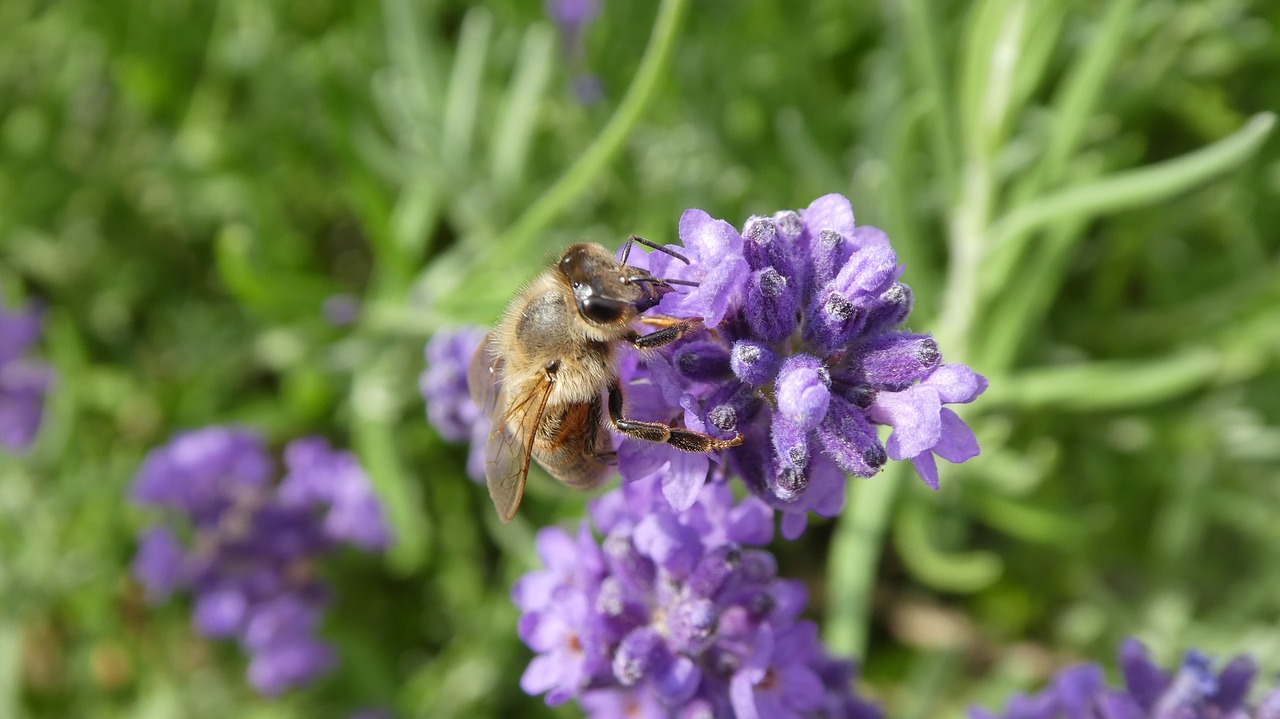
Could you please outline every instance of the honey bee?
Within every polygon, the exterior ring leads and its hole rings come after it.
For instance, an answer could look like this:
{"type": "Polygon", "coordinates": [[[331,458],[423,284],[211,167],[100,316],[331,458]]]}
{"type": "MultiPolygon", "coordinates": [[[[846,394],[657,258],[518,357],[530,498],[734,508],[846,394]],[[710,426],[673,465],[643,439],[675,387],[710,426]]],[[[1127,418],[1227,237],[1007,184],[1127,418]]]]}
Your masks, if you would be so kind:
{"type": "Polygon", "coordinates": [[[633,243],[639,242],[689,263],[681,254],[632,235],[625,244],[621,262],[600,244],[578,243],[567,248],[556,263],[523,288],[509,304],[498,323],[477,349],[467,373],[472,399],[494,423],[485,448],[485,469],[489,492],[502,522],[511,521],[521,501],[531,457],[560,482],[577,490],[590,490],[605,481],[615,455],[608,426],[633,439],[669,444],[681,450],[704,453],[739,445],[742,437],[721,440],[680,427],[624,418],[615,346],[624,342],[642,350],[663,347],[702,327],[701,318],[681,319],[659,316],[641,316],[677,284],[692,285],[685,281],[654,278],[647,271],[625,264],[633,243]],[[639,334],[632,326],[638,321],[660,327],[650,334],[639,334]]]}

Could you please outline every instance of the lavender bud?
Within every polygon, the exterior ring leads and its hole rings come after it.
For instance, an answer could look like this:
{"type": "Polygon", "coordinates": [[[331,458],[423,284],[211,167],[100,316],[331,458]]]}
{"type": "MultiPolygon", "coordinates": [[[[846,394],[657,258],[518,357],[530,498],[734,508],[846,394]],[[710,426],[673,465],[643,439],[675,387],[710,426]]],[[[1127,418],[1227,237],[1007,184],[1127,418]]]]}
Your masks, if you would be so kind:
{"type": "Polygon", "coordinates": [[[776,560],[771,553],[761,550],[744,550],[741,554],[740,575],[743,581],[754,583],[766,583],[774,579],[777,575],[777,567],[776,560]]]}
{"type": "Polygon", "coordinates": [[[714,639],[718,623],[718,614],[715,604],[710,600],[703,598],[694,598],[677,605],[674,612],[668,617],[668,626],[672,650],[678,653],[690,654],[700,652],[705,649],[709,641],[714,639]]]}
{"type": "Polygon", "coordinates": [[[611,572],[623,585],[632,590],[648,586],[653,582],[655,571],[652,561],[640,553],[635,547],[630,529],[617,529],[610,533],[603,542],[603,546],[605,561],[611,572]]]}
{"type": "Polygon", "coordinates": [[[812,245],[813,282],[816,287],[822,287],[835,279],[841,268],[845,265],[853,251],[852,245],[837,231],[830,229],[824,229],[819,232],[818,241],[812,245]]]}
{"type": "Polygon", "coordinates": [[[773,219],[779,237],[787,244],[795,246],[804,231],[804,227],[800,217],[796,212],[788,210],[776,213],[773,219]]]}
{"type": "Polygon", "coordinates": [[[1182,666],[1161,696],[1152,713],[1154,717],[1174,717],[1179,715],[1179,709],[1190,709],[1201,704],[1204,699],[1215,692],[1217,683],[1213,673],[1210,659],[1203,653],[1193,650],[1185,655],[1182,666]]]}
{"type": "Polygon", "coordinates": [[[857,383],[887,388],[893,390],[900,390],[928,375],[940,360],[940,354],[935,340],[930,335],[912,334],[887,334],[874,337],[860,347],[852,363],[857,368],[853,377],[857,383]]]}
{"type": "Polygon", "coordinates": [[[897,262],[895,253],[886,246],[872,246],[853,253],[840,270],[831,284],[832,288],[847,298],[863,297],[869,299],[880,296],[892,285],[897,273],[897,262]]]}
{"type": "Polygon", "coordinates": [[[803,428],[791,422],[781,415],[775,415],[774,420],[771,426],[772,430],[771,435],[775,452],[781,466],[788,466],[801,470],[805,469],[809,460],[808,439],[808,434],[803,428]]]}
{"type": "Polygon", "coordinates": [[[845,471],[863,477],[873,476],[888,459],[886,451],[878,438],[874,428],[859,409],[837,394],[832,397],[828,412],[817,433],[818,438],[825,452],[845,471]]]}
{"type": "Polygon", "coordinates": [[[706,422],[719,431],[724,438],[737,433],[739,426],[751,422],[763,404],[762,400],[757,395],[757,391],[742,383],[730,381],[715,389],[706,399],[703,405],[706,409],[706,422]]]}
{"type": "Polygon", "coordinates": [[[758,216],[751,216],[746,222],[743,229],[744,247],[744,254],[752,270],[759,270],[771,265],[771,251],[777,240],[778,236],[777,227],[771,219],[758,216]]]}
{"type": "Polygon", "coordinates": [[[681,374],[692,380],[710,382],[723,380],[731,375],[730,362],[730,353],[721,343],[705,340],[701,340],[682,344],[674,354],[674,364],[681,374]]]}
{"type": "Polygon", "coordinates": [[[749,340],[738,340],[733,345],[730,362],[732,371],[743,382],[753,387],[761,387],[773,381],[780,365],[780,359],[767,345],[749,340]]]}
{"type": "Polygon", "coordinates": [[[778,408],[781,415],[804,431],[812,429],[821,422],[826,413],[830,398],[831,376],[819,358],[804,354],[790,356],[783,364],[775,386],[778,408]]]}
{"type": "Polygon", "coordinates": [[[736,428],[738,421],[738,415],[735,407],[727,404],[722,404],[714,407],[708,413],[708,418],[712,425],[725,432],[732,432],[736,428]]]}
{"type": "Polygon", "coordinates": [[[867,307],[864,331],[867,335],[875,335],[895,328],[905,320],[911,311],[914,299],[912,291],[909,286],[899,282],[895,282],[867,307]]]}
{"type": "Polygon", "coordinates": [[[797,501],[808,487],[809,481],[803,469],[798,469],[791,466],[783,466],[779,470],[774,480],[773,491],[778,498],[786,502],[797,501]]]}
{"type": "Polygon", "coordinates": [[[779,342],[790,336],[796,327],[800,307],[798,285],[772,265],[764,269],[755,271],[749,280],[744,313],[748,325],[753,334],[767,342],[779,342]]]}
{"type": "Polygon", "coordinates": [[[688,579],[686,589],[691,596],[708,598],[713,597],[731,574],[736,571],[741,564],[741,552],[736,546],[726,545],[714,549],[704,556],[688,579]]]}
{"type": "Polygon", "coordinates": [[[1237,706],[1246,700],[1250,686],[1258,670],[1257,664],[1250,657],[1242,656],[1234,659],[1223,669],[1217,678],[1216,687],[1210,700],[1214,704],[1220,707],[1237,706]]]}
{"type": "Polygon", "coordinates": [[[662,638],[654,628],[646,626],[634,630],[622,640],[613,659],[613,675],[624,686],[633,686],[657,669],[662,651],[662,638]]]}
{"type": "Polygon", "coordinates": [[[777,605],[776,599],[767,591],[762,590],[755,593],[747,600],[745,605],[749,614],[753,619],[762,620],[768,616],[774,609],[777,605]]]}
{"type": "Polygon", "coordinates": [[[828,356],[844,350],[856,337],[864,331],[867,315],[866,309],[859,306],[852,300],[834,289],[829,289],[817,294],[809,304],[806,314],[806,322],[804,336],[806,343],[815,348],[821,355],[828,356]]]}

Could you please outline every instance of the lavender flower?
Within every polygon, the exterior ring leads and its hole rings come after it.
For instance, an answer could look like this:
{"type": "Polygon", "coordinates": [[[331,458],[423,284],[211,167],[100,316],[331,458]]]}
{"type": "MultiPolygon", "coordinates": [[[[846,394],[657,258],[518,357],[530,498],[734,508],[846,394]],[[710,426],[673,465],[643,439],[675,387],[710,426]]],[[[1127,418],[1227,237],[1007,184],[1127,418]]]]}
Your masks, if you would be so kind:
{"type": "MultiPolygon", "coordinates": [[[[934,338],[901,329],[913,302],[910,288],[897,280],[902,273],[885,233],[873,227],[856,227],[848,199],[828,194],[801,211],[749,218],[742,232],[696,208],[685,212],[678,227],[688,265],[671,255],[631,253],[630,262],[658,276],[693,283],[686,291],[665,293],[657,310],[673,317],[701,317],[707,329],[641,361],[636,353],[623,353],[619,369],[627,395],[626,415],[634,419],[678,424],[725,439],[741,433],[744,443],[719,455],[689,454],[665,445],[617,439],[618,469],[627,482],[659,477],[663,495],[676,511],[690,507],[707,481],[724,481],[736,473],[755,495],[783,513],[782,534],[794,539],[804,531],[809,511],[831,518],[843,511],[846,475],[873,477],[888,460],[910,459],[927,486],[939,487],[935,456],[959,463],[979,454],[971,429],[946,405],[972,402],[986,389],[986,379],[962,364],[944,364],[934,338]],[[877,424],[892,428],[886,443],[880,440],[877,424]]],[[[446,439],[473,439],[468,473],[477,480],[483,476],[482,448],[489,428],[465,392],[466,366],[482,332],[478,329],[439,333],[427,347],[428,369],[420,382],[430,418],[446,439]]]]}
{"type": "Polygon", "coordinates": [[[1102,667],[1091,664],[1069,667],[1054,677],[1049,687],[1033,697],[1019,695],[1010,699],[1003,714],[996,714],[974,707],[969,712],[970,719],[1156,719],[1276,719],[1280,716],[1280,687],[1274,688],[1253,708],[1248,705],[1247,696],[1257,668],[1251,659],[1242,655],[1230,661],[1215,674],[1212,660],[1195,650],[1187,652],[1178,670],[1171,675],[1154,663],[1140,643],[1131,637],[1122,644],[1118,657],[1125,683],[1124,689],[1106,688],[1102,667]]]}
{"type": "MultiPolygon", "coordinates": [[[[784,513],[783,534],[792,539],[803,531],[808,511],[832,517],[843,509],[845,475],[874,476],[888,459],[910,459],[927,485],[938,488],[935,455],[960,463],[979,453],[972,431],[944,404],[969,403],[985,390],[987,380],[961,364],[944,364],[933,337],[900,329],[912,306],[912,290],[900,281],[901,268],[885,234],[874,227],[857,227],[847,198],[827,194],[804,210],[748,219],[742,232],[700,210],[686,210],[678,227],[688,265],[666,254],[632,255],[631,261],[657,276],[699,283],[690,291],[665,294],[656,311],[678,317],[701,317],[712,332],[691,336],[625,374],[632,397],[630,411],[644,418],[661,418],[724,438],[742,433],[744,444],[725,453],[730,468],[742,477],[753,493],[784,513]],[[876,424],[893,428],[886,445],[879,439],[876,424]]],[[[724,467],[676,457],[671,449],[657,444],[619,449],[619,469],[625,479],[643,478],[661,467],[668,497],[676,509],[685,507],[705,481],[727,475],[724,467]]]]}
{"type": "Polygon", "coordinates": [[[555,23],[561,34],[566,46],[576,46],[585,30],[599,16],[600,8],[598,0],[547,0],[545,7],[547,14],[555,23]]]}
{"type": "Polygon", "coordinates": [[[330,296],[324,300],[321,309],[321,314],[328,323],[335,327],[347,327],[353,325],[360,318],[361,306],[359,299],[351,294],[339,293],[330,296]]]}
{"type": "Polygon", "coordinates": [[[247,429],[212,427],[177,435],[170,443],[147,454],[133,486],[133,499],[139,503],[166,508],[189,524],[190,544],[185,546],[167,526],[155,526],[142,535],[132,570],[153,602],[161,601],[177,591],[188,590],[194,595],[193,624],[206,637],[236,639],[250,656],[248,678],[260,693],[271,695],[310,682],[333,666],[337,659],[331,648],[315,636],[329,592],[313,573],[316,561],[345,543],[373,550],[385,548],[390,536],[369,481],[350,453],[332,450],[322,438],[294,440],[284,449],[285,475],[279,483],[262,438],[247,429]]]}
{"type": "Polygon", "coordinates": [[[426,367],[419,380],[419,387],[426,404],[426,411],[429,422],[445,440],[456,442],[470,441],[470,450],[467,463],[467,474],[478,483],[484,481],[484,447],[492,425],[470,398],[467,382],[467,371],[472,358],[485,336],[486,330],[475,327],[459,327],[438,331],[425,346],[426,367]]]}
{"type": "Polygon", "coordinates": [[[852,696],[852,666],[827,657],[818,644],[815,625],[797,618],[807,602],[803,584],[778,578],[773,555],[751,547],[768,542],[772,534],[771,510],[753,496],[736,505],[726,484],[707,484],[687,509],[676,513],[663,496],[659,479],[633,481],[601,497],[591,507],[592,521],[604,538],[598,542],[586,521],[574,536],[556,527],[541,530],[536,548],[546,567],[520,578],[512,594],[522,612],[519,635],[536,653],[520,683],[529,694],[545,693],[550,706],[577,698],[591,717],[840,717],[870,719],[881,716],[876,708],[852,696]]]}
{"type": "Polygon", "coordinates": [[[545,11],[559,31],[561,47],[567,61],[574,71],[568,88],[573,96],[581,105],[591,105],[604,98],[604,88],[600,76],[586,69],[584,37],[586,31],[600,13],[600,0],[546,0],[545,11]]]}
{"type": "Polygon", "coordinates": [[[0,306],[0,445],[13,453],[25,452],[30,446],[40,425],[44,410],[45,398],[53,382],[53,370],[45,363],[25,357],[39,338],[41,329],[41,314],[38,308],[29,305],[11,312],[0,306]]]}

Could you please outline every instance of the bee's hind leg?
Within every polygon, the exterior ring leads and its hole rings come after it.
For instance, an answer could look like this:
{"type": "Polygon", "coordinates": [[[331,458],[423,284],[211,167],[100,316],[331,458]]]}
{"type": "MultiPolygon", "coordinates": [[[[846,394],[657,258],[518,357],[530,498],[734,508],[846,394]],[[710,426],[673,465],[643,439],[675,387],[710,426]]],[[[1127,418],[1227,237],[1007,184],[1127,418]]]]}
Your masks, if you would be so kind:
{"type": "Polygon", "coordinates": [[[705,434],[682,428],[673,427],[663,423],[632,420],[622,417],[623,396],[619,385],[615,382],[609,386],[608,402],[610,419],[617,430],[627,436],[651,442],[669,444],[680,450],[698,453],[705,453],[740,445],[742,441],[740,434],[729,440],[720,440],[705,434]]]}

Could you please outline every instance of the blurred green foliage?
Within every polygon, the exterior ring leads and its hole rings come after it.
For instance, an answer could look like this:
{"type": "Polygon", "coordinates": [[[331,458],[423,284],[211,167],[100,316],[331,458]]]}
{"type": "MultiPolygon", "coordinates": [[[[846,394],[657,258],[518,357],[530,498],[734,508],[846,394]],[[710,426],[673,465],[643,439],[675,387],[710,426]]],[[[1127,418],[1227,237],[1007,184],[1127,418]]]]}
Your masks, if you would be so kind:
{"type": "Polygon", "coordinates": [[[464,448],[444,445],[425,425],[416,386],[423,341],[441,325],[492,321],[507,298],[559,246],[583,238],[613,245],[631,232],[669,242],[682,209],[697,206],[739,225],[748,214],[802,206],[828,191],[848,194],[861,220],[889,231],[919,298],[912,325],[937,332],[944,353],[989,375],[993,389],[968,411],[984,447],[981,458],[946,470],[936,495],[900,471],[853,485],[850,514],[778,549],[784,572],[807,579],[831,644],[865,653],[866,684],[901,717],[930,716],[1040,681],[1052,667],[1079,657],[1108,660],[1120,636],[1136,633],[1168,660],[1181,648],[1254,652],[1269,671],[1280,668],[1280,377],[1280,144],[1269,131],[1280,102],[1280,7],[1262,0],[882,2],[610,2],[587,35],[586,68],[604,84],[600,103],[578,104],[555,31],[536,2],[160,0],[125,2],[6,0],[0,7],[0,287],[8,300],[37,296],[49,307],[43,352],[60,374],[37,445],[27,458],[0,457],[0,717],[337,717],[371,705],[408,717],[577,715],[572,706],[550,711],[517,688],[528,653],[516,640],[509,584],[534,563],[530,542],[538,526],[581,517],[584,501],[536,479],[517,523],[498,526],[483,490],[463,477],[464,448]],[[270,702],[249,693],[235,649],[194,637],[182,601],[148,608],[127,573],[135,534],[149,519],[127,503],[127,487],[142,455],[178,429],[223,422],[251,423],[279,442],[317,431],[357,450],[386,501],[400,541],[384,560],[352,555],[330,568],[340,599],[325,628],[344,654],[342,669],[313,689],[270,702]],[[350,328],[327,323],[321,308],[334,295],[360,297],[360,319],[350,328]]]}

